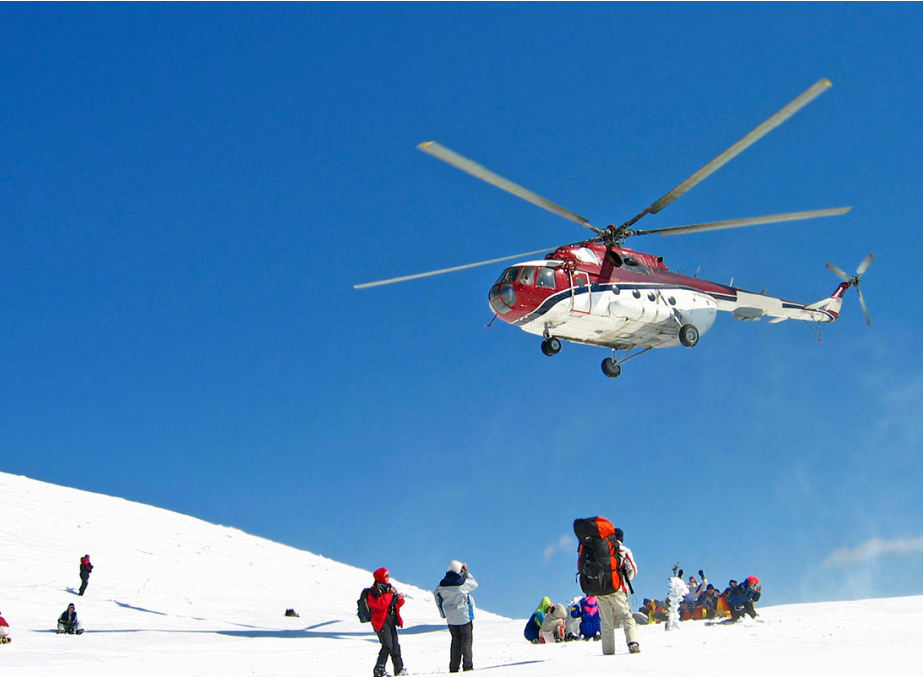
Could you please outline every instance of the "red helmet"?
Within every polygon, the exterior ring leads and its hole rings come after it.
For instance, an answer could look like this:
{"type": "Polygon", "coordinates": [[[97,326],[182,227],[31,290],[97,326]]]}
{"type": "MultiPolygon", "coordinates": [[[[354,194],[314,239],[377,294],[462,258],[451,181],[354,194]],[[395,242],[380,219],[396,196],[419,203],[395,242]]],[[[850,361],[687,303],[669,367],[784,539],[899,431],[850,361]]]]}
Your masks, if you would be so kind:
{"type": "Polygon", "coordinates": [[[754,576],[747,577],[747,582],[751,588],[756,589],[760,589],[760,582],[758,578],[754,576]]]}

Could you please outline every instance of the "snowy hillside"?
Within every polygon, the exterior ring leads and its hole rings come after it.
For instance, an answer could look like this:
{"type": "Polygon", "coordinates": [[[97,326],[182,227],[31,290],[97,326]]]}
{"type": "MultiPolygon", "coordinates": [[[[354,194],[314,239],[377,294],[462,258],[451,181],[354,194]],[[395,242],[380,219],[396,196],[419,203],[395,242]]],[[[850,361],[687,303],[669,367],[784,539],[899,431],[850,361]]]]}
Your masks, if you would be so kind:
{"type": "MultiPolygon", "coordinates": [[[[5,518],[0,537],[0,611],[11,625],[13,642],[0,648],[0,663],[5,675],[42,677],[65,670],[68,677],[104,677],[184,675],[258,676],[262,675],[335,677],[371,674],[378,643],[370,627],[355,620],[355,598],[371,580],[371,573],[231,529],[153,507],[0,473],[0,510],[5,518]],[[79,637],[54,634],[55,618],[73,601],[87,633],[79,637]],[[77,597],[79,557],[89,552],[95,567],[85,597],[77,597]],[[301,618],[284,617],[286,607],[296,608],[301,618]]],[[[524,619],[511,621],[480,610],[475,625],[475,667],[499,676],[580,675],[629,669],[633,675],[701,674],[750,662],[749,675],[804,674],[815,669],[843,674],[923,674],[923,659],[914,647],[923,630],[923,597],[761,608],[761,620],[722,628],[687,622],[679,632],[665,633],[663,626],[641,627],[642,654],[629,657],[619,636],[617,656],[603,658],[598,643],[569,643],[552,646],[531,646],[521,639],[524,619]]],[[[416,674],[447,672],[449,636],[428,591],[394,580],[394,584],[407,595],[402,642],[407,669],[416,674]]]]}

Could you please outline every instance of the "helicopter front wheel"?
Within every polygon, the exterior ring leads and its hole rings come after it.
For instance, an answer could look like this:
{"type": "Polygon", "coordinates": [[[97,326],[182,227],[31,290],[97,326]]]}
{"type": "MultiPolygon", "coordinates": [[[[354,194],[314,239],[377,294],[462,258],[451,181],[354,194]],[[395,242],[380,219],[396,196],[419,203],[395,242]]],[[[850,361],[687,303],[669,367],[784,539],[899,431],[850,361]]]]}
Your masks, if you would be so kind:
{"type": "Polygon", "coordinates": [[[601,364],[602,370],[605,375],[610,378],[616,378],[620,375],[621,369],[620,365],[611,357],[606,357],[601,364]]]}
{"type": "Polygon", "coordinates": [[[554,337],[550,337],[542,341],[541,348],[543,354],[550,357],[556,355],[561,351],[562,347],[561,341],[554,337]]]}
{"type": "Polygon", "coordinates": [[[679,339],[682,345],[686,347],[694,347],[699,342],[699,331],[693,324],[685,324],[680,328],[679,335],[679,339]]]}

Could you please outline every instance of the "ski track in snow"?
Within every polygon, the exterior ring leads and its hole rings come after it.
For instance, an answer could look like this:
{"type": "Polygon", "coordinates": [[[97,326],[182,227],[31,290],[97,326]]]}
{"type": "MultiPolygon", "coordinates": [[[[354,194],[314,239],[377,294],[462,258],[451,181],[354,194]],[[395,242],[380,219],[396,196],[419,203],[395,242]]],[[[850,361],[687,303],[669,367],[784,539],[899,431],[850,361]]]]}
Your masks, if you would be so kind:
{"type": "MultiPolygon", "coordinates": [[[[44,677],[65,670],[68,677],[136,677],[176,675],[351,677],[370,674],[379,646],[371,627],[355,618],[355,602],[361,589],[372,583],[370,572],[228,528],[150,506],[0,473],[0,508],[6,518],[0,537],[0,610],[11,626],[13,643],[0,646],[0,668],[10,677],[44,677]],[[80,637],[54,634],[56,618],[73,601],[86,633],[80,637]],[[85,597],[78,597],[78,559],[88,552],[95,566],[85,597]],[[283,616],[289,606],[297,610],[299,618],[283,616]]],[[[474,645],[475,669],[494,677],[565,677],[617,673],[646,676],[673,674],[698,675],[742,669],[749,677],[780,674],[923,675],[923,659],[916,647],[923,625],[923,596],[757,608],[762,621],[707,627],[701,622],[684,622],[679,631],[665,632],[664,625],[639,627],[642,654],[629,655],[618,630],[616,656],[603,657],[598,642],[573,642],[547,646],[531,646],[521,637],[526,618],[543,593],[536,589],[534,600],[524,600],[523,618],[511,620],[478,609],[474,645]]],[[[448,673],[449,635],[428,590],[400,582],[400,571],[393,571],[395,585],[407,595],[401,641],[406,668],[416,675],[448,673]]],[[[418,582],[435,587],[444,572],[434,570],[432,580],[418,582]]],[[[482,588],[498,583],[479,579],[482,588]]]]}

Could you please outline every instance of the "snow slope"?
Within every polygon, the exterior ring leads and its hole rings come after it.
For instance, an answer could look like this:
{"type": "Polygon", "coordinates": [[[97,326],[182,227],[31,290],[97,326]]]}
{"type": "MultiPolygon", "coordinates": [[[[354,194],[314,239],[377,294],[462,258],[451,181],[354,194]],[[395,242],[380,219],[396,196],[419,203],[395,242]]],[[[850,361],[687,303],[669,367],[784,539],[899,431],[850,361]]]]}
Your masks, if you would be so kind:
{"type": "MultiPolygon", "coordinates": [[[[65,672],[70,677],[141,677],[149,675],[294,676],[338,677],[370,674],[379,645],[370,627],[355,620],[355,601],[359,591],[371,582],[371,573],[306,552],[158,508],[0,473],[0,510],[5,517],[0,542],[0,611],[12,627],[13,643],[0,647],[0,666],[4,675],[36,677],[65,672]],[[54,634],[55,619],[73,601],[87,633],[79,637],[54,634]],[[89,552],[95,567],[86,595],[78,598],[78,559],[89,552]],[[301,618],[284,617],[287,607],[295,607],[301,618]]],[[[498,677],[563,677],[628,670],[632,675],[697,674],[744,667],[747,675],[806,674],[817,671],[847,675],[872,674],[923,675],[923,659],[913,645],[923,636],[923,597],[758,608],[763,622],[711,627],[688,621],[680,631],[667,633],[662,626],[641,627],[642,655],[629,656],[619,638],[617,655],[602,658],[598,642],[532,646],[521,638],[525,619],[509,620],[480,610],[475,625],[475,667],[498,677]]],[[[407,595],[401,641],[407,668],[416,674],[447,673],[449,636],[428,591],[402,582],[396,570],[394,584],[407,595]]],[[[543,595],[537,589],[534,600],[525,601],[524,617],[543,595]]],[[[443,572],[419,584],[434,588],[443,572]]]]}

